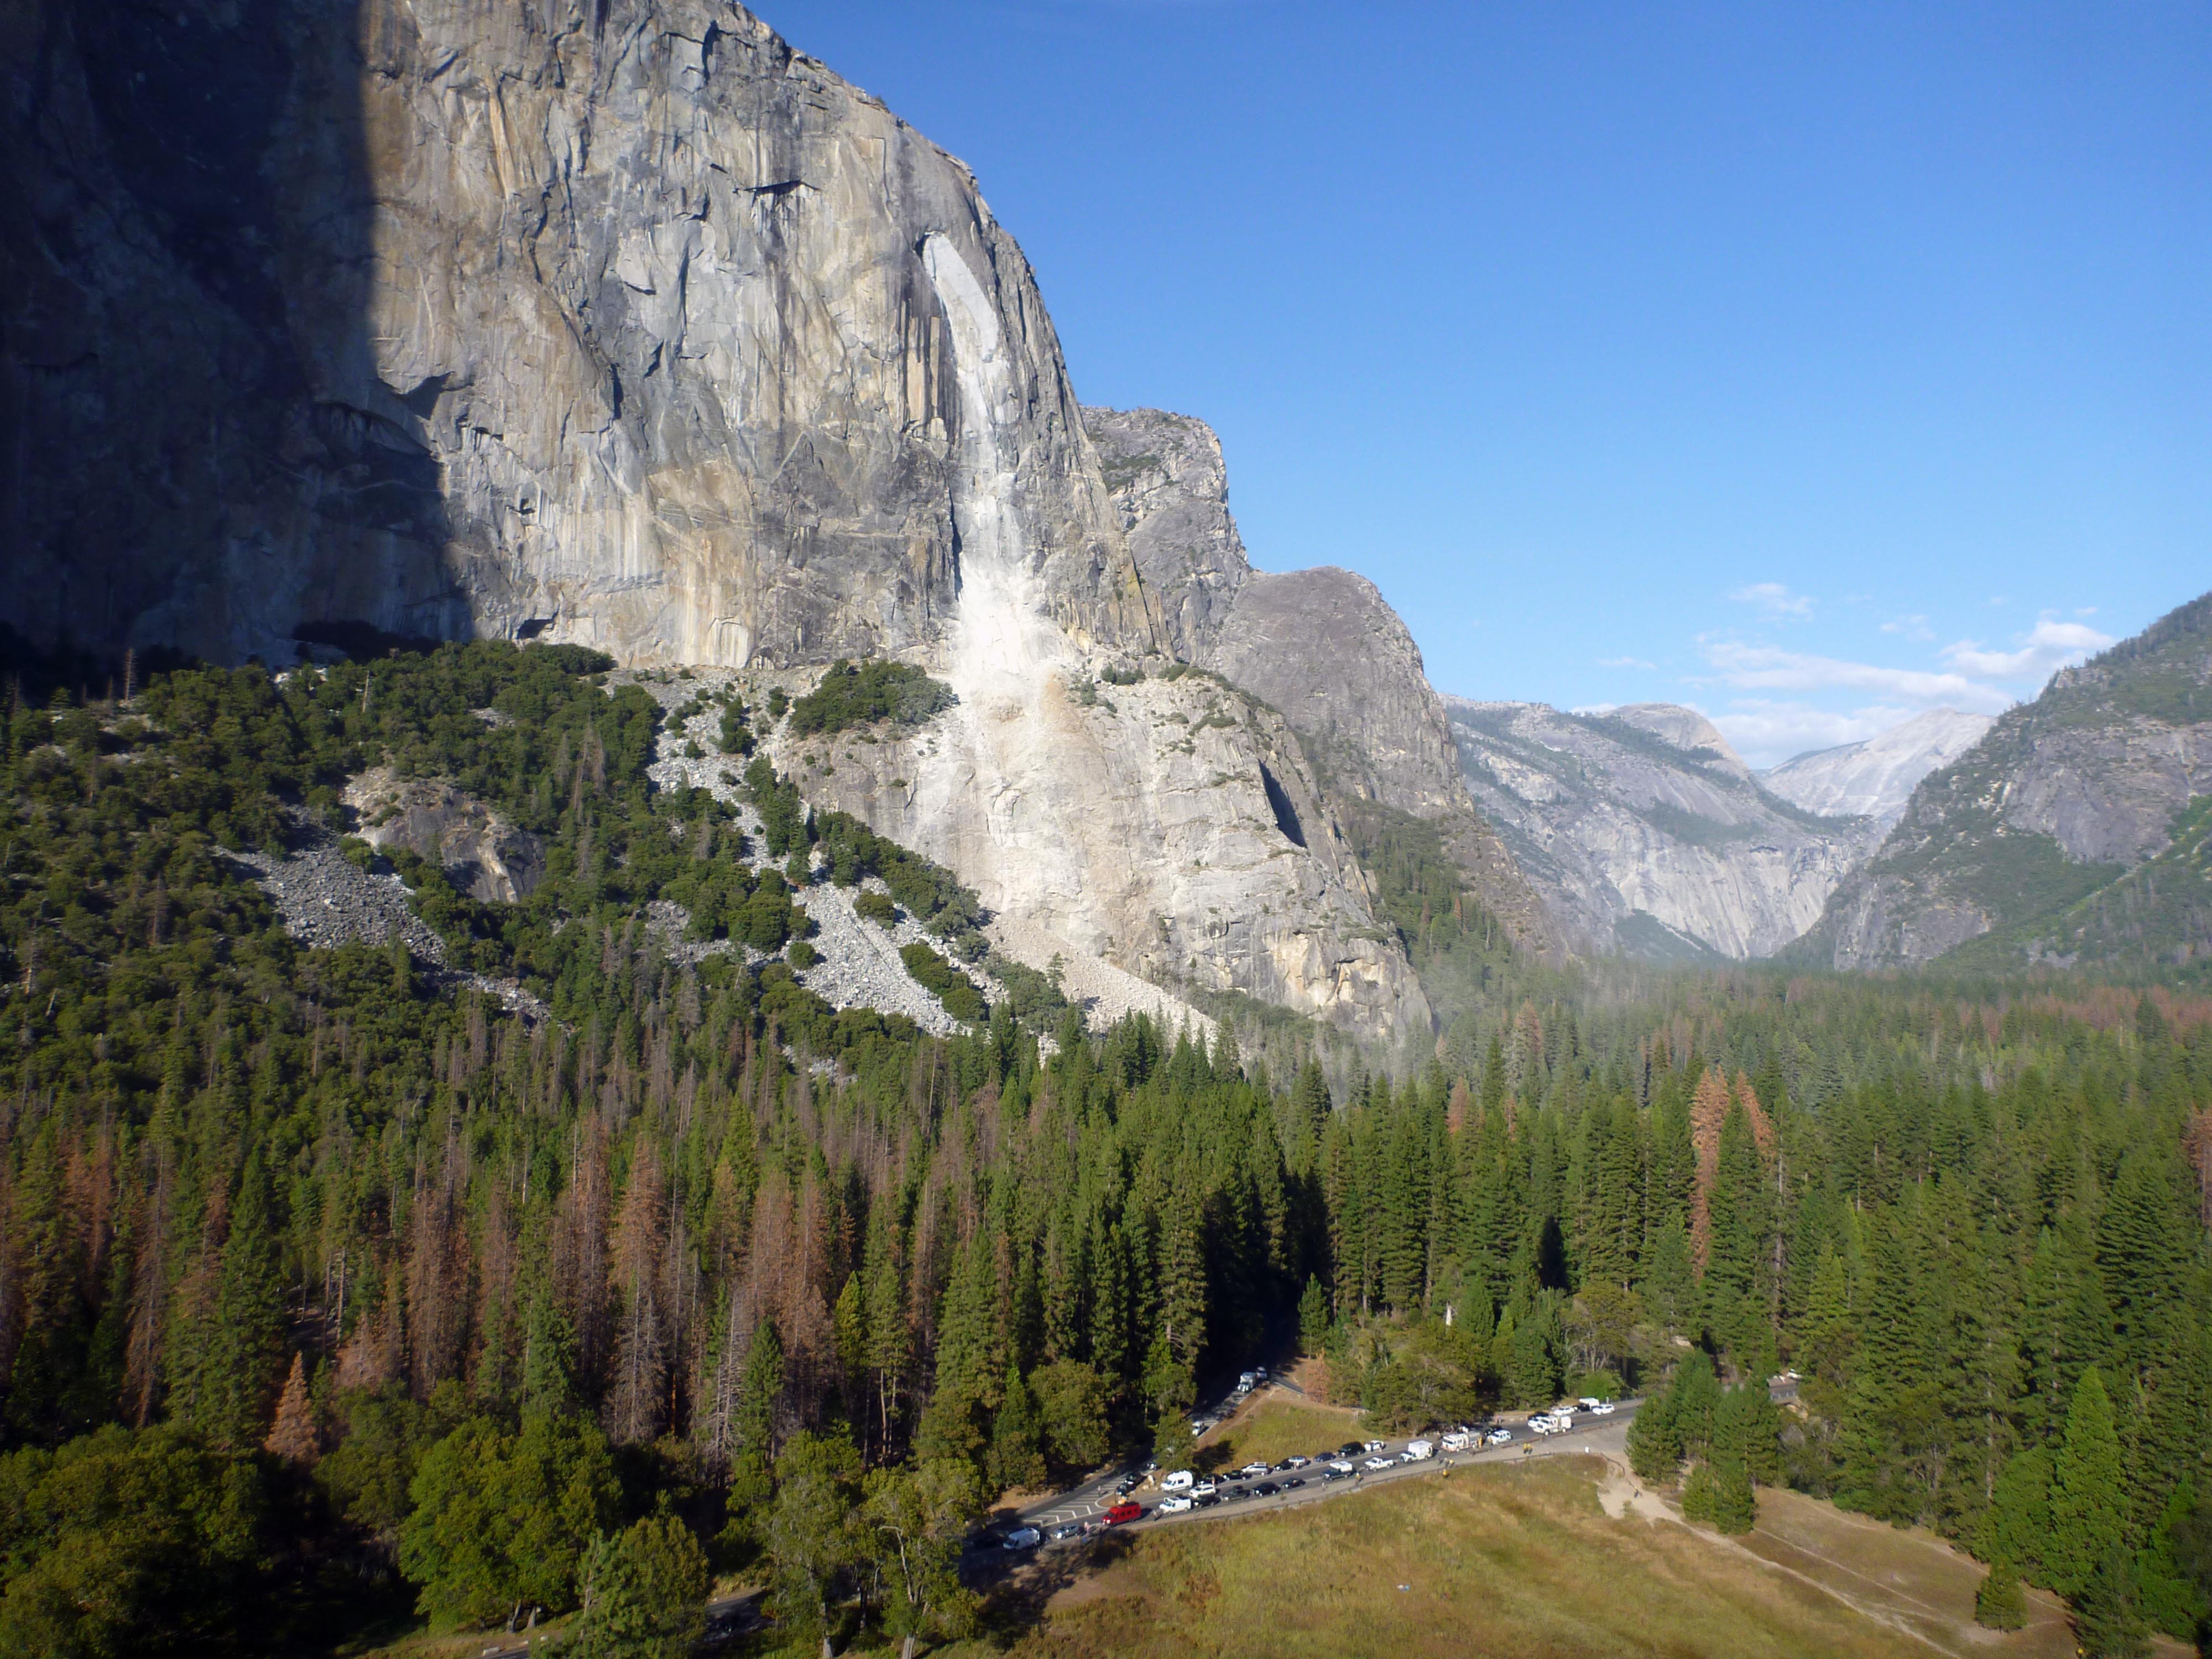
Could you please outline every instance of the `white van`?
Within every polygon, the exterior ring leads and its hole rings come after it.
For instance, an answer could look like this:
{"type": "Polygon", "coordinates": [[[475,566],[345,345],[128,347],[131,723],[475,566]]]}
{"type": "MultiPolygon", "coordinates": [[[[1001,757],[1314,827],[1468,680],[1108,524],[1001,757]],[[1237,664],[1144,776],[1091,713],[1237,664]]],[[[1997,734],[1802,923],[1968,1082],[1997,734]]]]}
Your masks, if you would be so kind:
{"type": "Polygon", "coordinates": [[[1042,1542],[1042,1533],[1035,1526],[1024,1526],[1009,1534],[1001,1546],[1006,1551],[1015,1552],[1036,1547],[1042,1542]]]}
{"type": "Polygon", "coordinates": [[[1167,1493],[1188,1492],[1194,1486],[1195,1477],[1192,1471],[1186,1469],[1170,1473],[1163,1477],[1160,1483],[1162,1490],[1167,1493]]]}
{"type": "Polygon", "coordinates": [[[1424,1437],[1408,1442],[1405,1450],[1405,1456],[1407,1461],[1426,1461],[1435,1456],[1436,1448],[1434,1443],[1424,1437]]]}

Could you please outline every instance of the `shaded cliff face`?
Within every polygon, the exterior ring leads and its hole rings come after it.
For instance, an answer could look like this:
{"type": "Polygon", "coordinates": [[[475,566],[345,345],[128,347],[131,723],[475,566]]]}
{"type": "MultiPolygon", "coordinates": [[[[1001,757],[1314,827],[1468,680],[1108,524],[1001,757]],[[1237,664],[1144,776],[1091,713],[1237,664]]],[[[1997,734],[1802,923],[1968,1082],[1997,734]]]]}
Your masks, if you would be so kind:
{"type": "Polygon", "coordinates": [[[11,205],[5,371],[27,455],[9,483],[17,540],[0,612],[35,637],[286,658],[301,624],[355,619],[399,634],[573,638],[635,661],[807,660],[937,639],[976,543],[1027,562],[1060,624],[1084,643],[1148,645],[1152,631],[1029,268],[960,164],[734,6],[689,0],[529,9],[371,0],[355,9],[293,0],[251,16],[210,5],[130,21],[127,49],[102,7],[58,5],[8,40],[11,205]],[[991,404],[987,456],[959,383],[963,366],[991,404]]]}
{"type": "Polygon", "coordinates": [[[1476,802],[1500,830],[1571,941],[1582,948],[1668,959],[1750,958],[1773,955],[1812,925],[1846,872],[1869,852],[1881,832],[1869,818],[1821,819],[1765,793],[1721,734],[1695,711],[1670,705],[1632,705],[1603,717],[1568,714],[1540,704],[1448,702],[1462,766],[1476,802]]]}
{"type": "Polygon", "coordinates": [[[1429,821],[1479,897],[1519,944],[1547,949],[1553,942],[1548,918],[1504,843],[1473,807],[1460,776],[1443,703],[1426,678],[1420,653],[1401,620],[1366,578],[1332,567],[1277,574],[1252,570],[1227,505],[1227,477],[1218,438],[1202,421],[1156,410],[1083,411],[1128,542],[1175,651],[1272,705],[1298,735],[1322,789],[1346,815],[1359,802],[1429,821]]]}
{"type": "Polygon", "coordinates": [[[2035,701],[2007,712],[1965,757],[1922,781],[1877,856],[1834,896],[1819,925],[1794,954],[1845,969],[1923,963],[1975,940],[1974,959],[2010,964],[2045,959],[2185,964],[2212,947],[2212,915],[2201,872],[2177,867],[2161,888],[2159,864],[2174,853],[2177,835],[2201,848],[2203,826],[2191,820],[2212,789],[2212,595],[2205,595],[2081,667],[2062,671],[2035,701]]]}

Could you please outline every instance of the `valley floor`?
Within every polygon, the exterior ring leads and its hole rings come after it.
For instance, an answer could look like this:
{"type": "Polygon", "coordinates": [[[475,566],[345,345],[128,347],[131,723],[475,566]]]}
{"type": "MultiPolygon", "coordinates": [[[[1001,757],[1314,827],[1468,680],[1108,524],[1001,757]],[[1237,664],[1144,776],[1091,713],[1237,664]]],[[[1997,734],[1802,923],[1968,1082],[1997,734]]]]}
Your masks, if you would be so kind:
{"type": "Polygon", "coordinates": [[[1762,1490],[1760,1528],[1740,1543],[1683,1525],[1650,1493],[1637,1494],[1620,1465],[1596,1458],[1547,1456],[1510,1467],[1462,1467],[1297,1510],[1113,1538],[1082,1556],[1047,1557],[1000,1609],[1025,1629],[1011,1650],[1029,1659],[1137,1659],[1154,1655],[1282,1656],[1670,1656],[1670,1659],[1971,1654],[2062,1659],[2074,1646],[2056,1601],[2033,1595],[2029,1628],[2005,1637],[1974,1627],[1971,1613],[1979,1567],[1934,1537],[1869,1522],[1795,1494],[1762,1490]]]}

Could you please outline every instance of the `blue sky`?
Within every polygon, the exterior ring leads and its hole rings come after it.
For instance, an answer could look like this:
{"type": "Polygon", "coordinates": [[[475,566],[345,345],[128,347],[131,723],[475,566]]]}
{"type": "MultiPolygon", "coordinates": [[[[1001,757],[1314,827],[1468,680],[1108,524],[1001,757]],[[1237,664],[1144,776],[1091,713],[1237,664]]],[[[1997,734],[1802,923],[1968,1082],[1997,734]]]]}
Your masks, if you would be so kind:
{"type": "Polygon", "coordinates": [[[1339,563],[1372,577],[1411,625],[1441,690],[1580,706],[1668,699],[1705,708],[1756,764],[1864,735],[1932,705],[1995,710],[2035,690],[2052,667],[2212,587],[2212,16],[2203,3],[1696,6],[1236,3],[1236,0],[1022,0],[1010,4],[768,0],[767,21],[967,161],[1035,265],[1084,401],[1189,411],[1220,431],[1244,539],[1263,568],[1339,563]]]}

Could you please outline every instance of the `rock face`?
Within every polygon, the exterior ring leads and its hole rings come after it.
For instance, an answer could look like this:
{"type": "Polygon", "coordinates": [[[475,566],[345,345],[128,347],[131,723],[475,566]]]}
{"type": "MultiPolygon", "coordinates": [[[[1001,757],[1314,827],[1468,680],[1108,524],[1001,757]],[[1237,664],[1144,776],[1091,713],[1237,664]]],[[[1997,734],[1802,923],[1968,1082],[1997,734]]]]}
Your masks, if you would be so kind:
{"type": "Polygon", "coordinates": [[[1499,829],[1567,938],[1579,948],[1671,959],[1772,956],[1817,920],[1829,895],[1880,836],[1870,819],[1821,819],[1765,793],[1717,730],[1695,711],[1670,705],[1633,705],[1602,716],[1565,714],[1541,704],[1447,701],[1461,765],[1477,805],[1499,829]]]}
{"type": "Polygon", "coordinates": [[[1425,1034],[1431,1012],[1401,950],[1375,924],[1359,866],[1282,718],[1239,691],[1201,673],[1101,685],[1064,668],[1030,682],[970,684],[958,706],[924,726],[795,739],[780,727],[768,750],[814,805],[842,809],[957,872],[1012,927],[1013,941],[1048,933],[1069,956],[1094,957],[1158,982],[1252,995],[1361,1032],[1425,1034]]]}
{"type": "Polygon", "coordinates": [[[1253,574],[1228,501],[1225,463],[1218,437],[1205,421],[1148,408],[1124,411],[1085,406],[1081,417],[1097,453],[1119,520],[1146,586],[1157,599],[1165,643],[1183,661],[1200,661],[1212,646],[1239,590],[1253,574]]]}
{"type": "Polygon", "coordinates": [[[1771,793],[1808,811],[1826,816],[1868,816],[1887,827],[1900,817],[1915,787],[1929,774],[1955,761],[1979,741],[1994,723],[1992,717],[1944,708],[1915,716],[1872,739],[1799,756],[1759,775],[1760,783],[1771,793]]]}
{"type": "Polygon", "coordinates": [[[1177,652],[1271,704],[1297,733],[1322,792],[1346,813],[1353,803],[1370,803],[1431,823],[1481,900],[1522,945],[1545,946],[1552,942],[1548,917],[1498,836],[1473,808],[1459,772],[1442,701],[1426,678],[1419,651],[1402,621],[1366,578],[1331,566],[1282,574],[1252,570],[1228,506],[1226,475],[1218,438],[1202,421],[1156,410],[1083,411],[1131,547],[1177,652]]]}
{"type": "Polygon", "coordinates": [[[928,642],[942,634],[975,543],[1018,548],[1060,625],[1085,643],[1147,645],[1152,631],[1029,266],[961,164],[735,6],[712,0],[617,0],[524,9],[437,0],[286,1],[248,10],[190,1],[118,27],[96,8],[56,3],[1,36],[10,98],[3,379],[17,424],[0,621],[85,647],[174,644],[215,657],[284,659],[301,625],[354,620],[406,635],[529,635],[585,641],[634,661],[802,660],[928,642]],[[992,432],[978,433],[962,374],[985,390],[992,432]]]}
{"type": "Polygon", "coordinates": [[[481,801],[447,783],[434,780],[398,778],[389,769],[376,768],[349,781],[343,799],[357,817],[360,837],[379,849],[401,846],[445,871],[455,885],[483,902],[515,903],[534,890],[544,875],[544,848],[538,837],[505,822],[481,801]]]}
{"type": "Polygon", "coordinates": [[[854,801],[882,829],[935,853],[1036,937],[1102,951],[1117,966],[1268,995],[1376,1036],[1426,1031],[1427,1008],[1279,723],[1240,708],[1200,732],[1200,685],[1133,692],[1102,721],[1094,676],[1206,636],[1207,604],[1183,584],[1171,631],[1127,546],[1029,266],[959,162],[726,0],[566,0],[522,9],[444,0],[281,0],[250,11],[193,0],[119,27],[92,6],[56,3],[4,25],[9,211],[0,218],[0,385],[18,419],[0,485],[13,543],[0,579],[0,617],[37,640],[287,659],[295,639],[351,625],[410,636],[544,638],[595,645],[627,663],[783,667],[870,653],[903,653],[953,681],[960,711],[854,801]]]}
{"type": "Polygon", "coordinates": [[[2187,961],[2212,937],[2212,917],[2182,914],[2204,902],[2202,878],[2181,871],[2168,883],[2127,880],[2172,850],[2175,833],[2212,789],[2212,594],[2182,607],[2084,665],[2060,672],[2036,700],[2007,712],[1964,757],[1923,781],[1878,855],[1839,890],[1796,955],[1843,968],[1921,963],[1990,934],[1977,958],[2012,963],[2040,958],[2136,960],[2148,940],[2187,961]],[[2098,902],[2106,890],[2128,896],[2126,904],[2098,902]]]}

